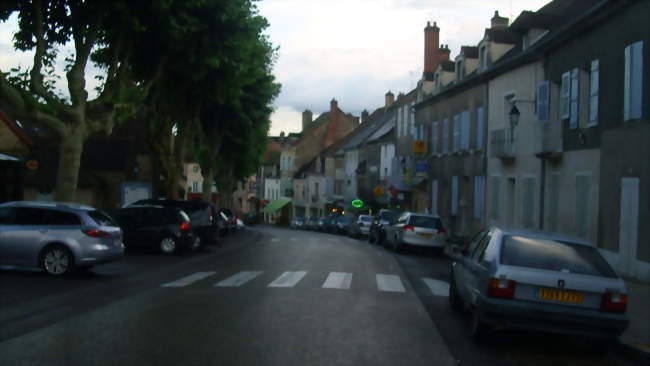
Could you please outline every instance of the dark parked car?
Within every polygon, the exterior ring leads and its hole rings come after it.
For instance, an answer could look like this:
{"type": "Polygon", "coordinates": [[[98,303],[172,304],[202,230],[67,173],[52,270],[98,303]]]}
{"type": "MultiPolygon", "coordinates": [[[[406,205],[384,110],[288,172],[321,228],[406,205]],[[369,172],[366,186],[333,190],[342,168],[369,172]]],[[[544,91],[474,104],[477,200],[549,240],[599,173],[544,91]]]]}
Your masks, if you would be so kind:
{"type": "Polygon", "coordinates": [[[336,219],[336,224],[334,228],[334,232],[338,234],[346,234],[346,235],[350,232],[350,228],[353,222],[352,218],[348,216],[341,216],[336,219]]]}
{"type": "Polygon", "coordinates": [[[199,238],[198,248],[206,244],[215,244],[219,242],[220,238],[219,222],[215,218],[217,212],[213,204],[199,200],[173,200],[165,199],[159,200],[151,199],[135,201],[132,205],[153,205],[169,207],[176,207],[181,209],[189,216],[192,228],[199,238]]]}
{"type": "Polygon", "coordinates": [[[315,217],[312,217],[307,220],[305,225],[307,230],[318,230],[319,228],[319,219],[315,217]]]}
{"type": "Polygon", "coordinates": [[[140,205],[133,205],[110,212],[111,216],[118,222],[124,233],[123,241],[127,248],[143,247],[154,248],[165,254],[175,254],[187,250],[195,250],[199,248],[197,237],[193,232],[189,216],[180,208],[168,206],[140,205]]]}
{"type": "Polygon", "coordinates": [[[0,204],[0,265],[23,268],[40,268],[52,275],[63,275],[75,268],[89,268],[94,265],[113,261],[123,257],[124,247],[122,240],[122,232],[116,223],[107,215],[93,207],[77,204],[19,201],[0,204]]]}
{"type": "Polygon", "coordinates": [[[396,222],[397,219],[400,214],[400,212],[396,210],[386,209],[381,209],[374,219],[370,227],[368,238],[369,243],[375,243],[382,244],[386,238],[386,234],[385,227],[392,224],[396,222]]]}

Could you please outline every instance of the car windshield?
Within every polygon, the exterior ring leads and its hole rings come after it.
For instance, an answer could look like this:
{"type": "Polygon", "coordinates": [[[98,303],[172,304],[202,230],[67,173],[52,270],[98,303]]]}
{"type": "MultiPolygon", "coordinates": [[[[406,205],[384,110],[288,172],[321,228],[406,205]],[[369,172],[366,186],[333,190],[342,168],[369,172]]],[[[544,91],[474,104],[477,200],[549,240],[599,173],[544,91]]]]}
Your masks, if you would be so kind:
{"type": "Polygon", "coordinates": [[[119,226],[112,217],[111,217],[105,213],[99,210],[93,210],[87,212],[88,216],[89,216],[100,226],[115,226],[115,227],[119,226]]]}
{"type": "Polygon", "coordinates": [[[409,224],[413,226],[423,228],[438,229],[442,229],[442,225],[439,218],[432,217],[426,216],[419,216],[415,215],[410,217],[409,224]]]}
{"type": "Polygon", "coordinates": [[[596,248],[587,245],[558,240],[535,238],[520,236],[509,235],[504,237],[501,251],[500,264],[557,271],[613,278],[618,276],[600,254],[596,248]]]}

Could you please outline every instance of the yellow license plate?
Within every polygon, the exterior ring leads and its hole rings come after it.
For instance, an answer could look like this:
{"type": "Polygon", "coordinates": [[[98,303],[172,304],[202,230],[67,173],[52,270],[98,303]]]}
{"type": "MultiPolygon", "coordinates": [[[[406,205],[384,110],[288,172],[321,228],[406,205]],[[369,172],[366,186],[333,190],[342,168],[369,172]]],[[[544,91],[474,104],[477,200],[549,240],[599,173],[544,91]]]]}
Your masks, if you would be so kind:
{"type": "Polygon", "coordinates": [[[582,303],[584,299],[584,295],[580,292],[576,292],[563,290],[543,288],[539,290],[539,298],[541,299],[553,301],[571,303],[578,304],[582,303]]]}
{"type": "Polygon", "coordinates": [[[427,238],[432,238],[433,235],[430,233],[419,233],[420,236],[427,238]]]}

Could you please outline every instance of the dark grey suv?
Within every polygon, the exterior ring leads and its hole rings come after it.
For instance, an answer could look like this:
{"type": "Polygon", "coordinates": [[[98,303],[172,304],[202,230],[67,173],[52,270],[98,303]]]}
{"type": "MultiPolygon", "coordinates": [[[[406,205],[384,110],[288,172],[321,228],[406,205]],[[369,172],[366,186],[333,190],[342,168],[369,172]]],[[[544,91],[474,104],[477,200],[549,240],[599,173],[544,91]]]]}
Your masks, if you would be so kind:
{"type": "Polygon", "coordinates": [[[93,207],[77,204],[18,201],[0,204],[0,266],[14,268],[41,268],[53,275],[62,275],[69,272],[76,267],[90,267],[97,264],[114,261],[123,256],[124,248],[121,229],[110,217],[93,207]]]}

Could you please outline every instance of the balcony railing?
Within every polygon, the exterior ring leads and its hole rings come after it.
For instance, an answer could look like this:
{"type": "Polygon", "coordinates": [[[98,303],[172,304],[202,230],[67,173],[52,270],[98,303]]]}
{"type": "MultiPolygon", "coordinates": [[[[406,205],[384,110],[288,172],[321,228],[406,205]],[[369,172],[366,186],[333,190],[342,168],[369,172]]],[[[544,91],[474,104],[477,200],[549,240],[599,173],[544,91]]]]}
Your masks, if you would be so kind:
{"type": "Polygon", "coordinates": [[[516,142],[510,128],[504,128],[500,129],[491,131],[491,140],[490,144],[491,152],[490,156],[498,158],[514,158],[516,150],[516,142]]]}

